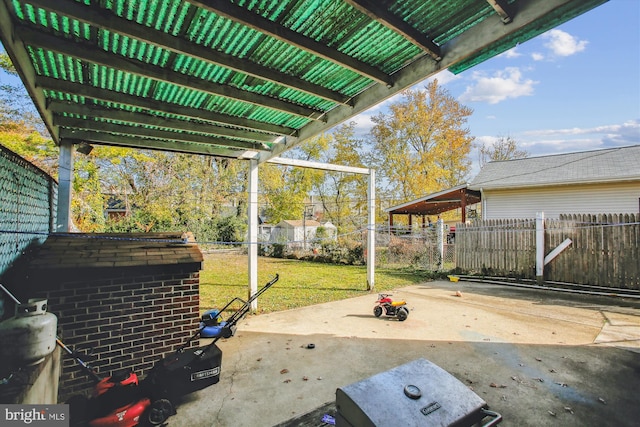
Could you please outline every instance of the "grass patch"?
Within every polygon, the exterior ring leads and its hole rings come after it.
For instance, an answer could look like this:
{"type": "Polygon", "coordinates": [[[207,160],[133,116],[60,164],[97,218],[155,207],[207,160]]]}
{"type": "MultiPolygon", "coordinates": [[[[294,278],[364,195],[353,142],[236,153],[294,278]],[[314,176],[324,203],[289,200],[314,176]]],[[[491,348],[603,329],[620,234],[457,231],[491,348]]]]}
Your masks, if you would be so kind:
{"type": "MultiPolygon", "coordinates": [[[[258,286],[262,288],[277,272],[280,276],[279,281],[258,299],[258,313],[265,313],[284,310],[370,294],[367,288],[366,266],[335,265],[296,260],[258,257],[258,286]]],[[[237,296],[245,301],[248,297],[248,255],[226,252],[205,254],[204,267],[200,274],[200,306],[202,311],[214,308],[220,308],[237,296]]],[[[435,276],[433,272],[422,271],[406,268],[391,269],[387,268],[376,268],[375,292],[387,292],[397,288],[433,280],[435,276]]]]}

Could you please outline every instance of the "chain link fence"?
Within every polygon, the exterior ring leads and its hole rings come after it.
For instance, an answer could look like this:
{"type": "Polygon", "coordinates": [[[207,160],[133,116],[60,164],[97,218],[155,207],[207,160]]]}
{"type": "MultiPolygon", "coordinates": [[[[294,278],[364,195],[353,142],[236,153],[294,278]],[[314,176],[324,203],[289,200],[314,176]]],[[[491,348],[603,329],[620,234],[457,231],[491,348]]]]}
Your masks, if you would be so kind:
{"type": "MultiPolygon", "coordinates": [[[[376,227],[376,266],[384,268],[401,268],[408,267],[433,271],[450,270],[456,267],[455,236],[453,230],[446,229],[443,224],[436,223],[432,226],[421,229],[409,229],[398,227],[393,228],[386,226],[376,227]]],[[[367,256],[366,250],[367,234],[366,229],[328,239],[319,239],[311,238],[304,241],[291,241],[276,243],[261,243],[259,249],[259,255],[287,258],[303,259],[320,262],[327,262],[339,264],[365,265],[367,256]]]]}
{"type": "Polygon", "coordinates": [[[409,267],[434,271],[455,269],[455,248],[454,244],[455,238],[453,233],[449,233],[442,227],[434,226],[407,233],[402,230],[395,230],[388,227],[376,231],[376,265],[380,267],[398,268],[409,267]]]}

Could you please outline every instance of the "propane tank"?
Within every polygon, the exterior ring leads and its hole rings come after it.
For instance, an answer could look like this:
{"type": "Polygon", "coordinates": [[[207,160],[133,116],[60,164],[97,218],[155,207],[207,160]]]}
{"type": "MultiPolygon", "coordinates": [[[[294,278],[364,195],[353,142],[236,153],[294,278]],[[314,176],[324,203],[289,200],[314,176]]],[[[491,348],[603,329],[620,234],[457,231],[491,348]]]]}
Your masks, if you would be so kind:
{"type": "Polygon", "coordinates": [[[15,316],[0,323],[0,355],[3,360],[9,361],[15,365],[34,365],[42,362],[47,355],[54,351],[56,344],[57,316],[47,312],[47,299],[31,299],[26,303],[16,305],[15,316]]]}

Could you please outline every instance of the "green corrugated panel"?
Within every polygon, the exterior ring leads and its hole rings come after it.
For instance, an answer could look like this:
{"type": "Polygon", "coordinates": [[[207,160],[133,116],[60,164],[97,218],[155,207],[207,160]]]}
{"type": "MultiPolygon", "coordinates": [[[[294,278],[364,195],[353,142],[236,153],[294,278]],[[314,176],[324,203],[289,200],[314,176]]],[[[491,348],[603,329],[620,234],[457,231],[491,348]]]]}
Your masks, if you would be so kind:
{"type": "Polygon", "coordinates": [[[341,0],[319,2],[308,2],[302,7],[299,3],[289,16],[284,17],[280,20],[283,24],[308,37],[320,41],[364,62],[371,64],[388,73],[396,71],[409,60],[421,53],[421,49],[408,42],[401,36],[368,17],[341,0]],[[342,18],[336,22],[332,17],[337,15],[342,18]],[[393,58],[392,62],[387,58],[393,58]]]}
{"type": "MultiPolygon", "coordinates": [[[[307,65],[312,65],[318,67],[335,66],[331,62],[320,59],[314,55],[280,41],[244,27],[207,11],[201,11],[199,15],[199,19],[192,24],[187,35],[189,39],[203,45],[226,53],[235,52],[243,52],[250,53],[249,59],[254,62],[302,78],[313,73],[308,73],[307,65]]],[[[344,86],[361,78],[357,73],[348,70],[343,76],[348,80],[337,86],[344,86]]],[[[317,85],[318,81],[308,80],[317,85]]]]}
{"type": "Polygon", "coordinates": [[[227,83],[234,75],[238,74],[227,68],[222,67],[190,57],[180,55],[176,58],[176,62],[173,68],[177,71],[187,75],[191,75],[214,83],[223,84],[227,83]]]}
{"type": "MultiPolygon", "coordinates": [[[[219,84],[230,84],[248,91],[278,98],[282,98],[283,87],[275,84],[264,84],[260,86],[246,85],[241,84],[248,77],[244,74],[232,72],[231,70],[208,63],[194,58],[181,55],[177,55],[174,67],[176,71],[208,81],[219,84]]],[[[133,58],[164,67],[172,56],[168,51],[145,43],[115,34],[104,31],[101,34],[101,41],[104,48],[129,58],[133,58]]],[[[287,93],[294,97],[291,101],[301,104],[319,108],[323,106],[330,109],[333,105],[318,97],[291,90],[287,93]]]]}
{"type": "Polygon", "coordinates": [[[86,103],[89,105],[95,105],[101,107],[127,111],[137,113],[143,112],[147,112],[147,110],[136,107],[129,105],[101,101],[99,100],[90,100],[86,103]]]}
{"type": "Polygon", "coordinates": [[[510,36],[499,41],[484,49],[477,54],[449,68],[452,73],[458,74],[494,56],[504,52],[553,28],[603,3],[608,0],[585,0],[578,9],[575,5],[564,6],[555,10],[547,16],[544,22],[537,22],[521,29],[510,36]]]}
{"type": "Polygon", "coordinates": [[[82,104],[83,104],[87,101],[84,97],[76,95],[71,95],[63,93],[56,91],[45,90],[44,93],[45,97],[50,100],[56,100],[72,102],[82,104]]]}
{"type": "Polygon", "coordinates": [[[301,104],[310,106],[318,110],[323,111],[327,111],[335,107],[337,104],[331,101],[324,100],[324,99],[304,94],[299,92],[292,89],[284,88],[278,95],[282,98],[301,104]]]}
{"type": "Polygon", "coordinates": [[[265,18],[273,21],[276,17],[280,15],[282,11],[288,9],[291,3],[303,3],[299,0],[282,0],[278,1],[268,0],[239,0],[234,2],[240,6],[251,10],[265,18]]]}
{"type": "Polygon", "coordinates": [[[44,51],[39,48],[33,48],[29,47],[27,48],[37,73],[41,75],[69,81],[82,83],[83,79],[82,68],[82,62],[74,58],[48,51],[44,51]]]}
{"type": "Polygon", "coordinates": [[[107,31],[101,31],[100,36],[100,45],[106,50],[120,55],[127,58],[138,60],[142,62],[160,66],[166,66],[171,56],[170,52],[155,45],[150,44],[115,33],[107,31]]]}
{"type": "Polygon", "coordinates": [[[341,44],[346,36],[353,32],[358,31],[363,25],[367,25],[371,20],[367,17],[342,0],[332,0],[330,1],[318,2],[314,1],[310,2],[303,7],[297,7],[290,12],[289,16],[282,17],[278,21],[297,32],[315,40],[320,41],[336,48],[341,44]],[[332,18],[335,16],[341,16],[340,20],[336,21],[332,18]]]}
{"type": "Polygon", "coordinates": [[[373,23],[359,30],[353,37],[351,41],[346,42],[341,45],[340,50],[366,63],[376,64],[377,67],[390,74],[403,67],[407,62],[423,52],[420,48],[408,42],[399,34],[390,32],[377,23],[373,23]]]}
{"type": "Polygon", "coordinates": [[[179,0],[120,0],[105,2],[105,8],[111,10],[119,16],[145,26],[170,33],[175,34],[179,31],[184,22],[185,17],[192,5],[179,0]]]}
{"type": "Polygon", "coordinates": [[[12,4],[16,17],[21,20],[25,20],[27,15],[27,12],[25,12],[25,9],[32,8],[32,6],[28,5],[24,5],[18,0],[12,0],[12,4]]]}
{"type": "Polygon", "coordinates": [[[12,2],[17,17],[21,20],[40,25],[45,28],[49,28],[59,33],[86,40],[90,40],[90,25],[71,19],[65,16],[61,16],[53,12],[46,11],[42,9],[36,8],[28,4],[21,4],[15,0],[12,2]]]}

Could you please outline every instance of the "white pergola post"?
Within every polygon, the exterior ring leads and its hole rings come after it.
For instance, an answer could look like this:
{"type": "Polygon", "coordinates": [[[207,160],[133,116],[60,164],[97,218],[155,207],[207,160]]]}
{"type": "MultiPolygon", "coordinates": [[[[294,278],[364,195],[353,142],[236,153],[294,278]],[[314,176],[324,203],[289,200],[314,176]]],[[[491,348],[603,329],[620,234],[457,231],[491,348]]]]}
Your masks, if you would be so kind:
{"type": "MultiPolygon", "coordinates": [[[[250,160],[249,174],[248,199],[248,252],[249,293],[249,298],[257,292],[258,284],[258,244],[257,240],[258,234],[258,168],[258,160],[250,160]]],[[[251,311],[257,310],[257,300],[251,301],[251,311]]]]}
{"type": "Polygon", "coordinates": [[[375,209],[375,169],[369,169],[368,186],[368,217],[367,240],[367,255],[366,259],[367,267],[367,280],[368,290],[373,290],[375,285],[375,240],[376,236],[375,209]]]}
{"type": "Polygon", "coordinates": [[[73,154],[74,148],[72,143],[67,140],[63,139],[60,142],[59,151],[58,190],[57,200],[56,223],[55,232],[69,232],[71,225],[71,203],[72,191],[73,169],[73,154]]]}

